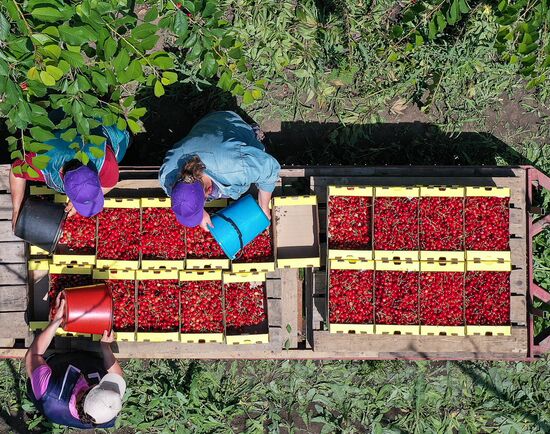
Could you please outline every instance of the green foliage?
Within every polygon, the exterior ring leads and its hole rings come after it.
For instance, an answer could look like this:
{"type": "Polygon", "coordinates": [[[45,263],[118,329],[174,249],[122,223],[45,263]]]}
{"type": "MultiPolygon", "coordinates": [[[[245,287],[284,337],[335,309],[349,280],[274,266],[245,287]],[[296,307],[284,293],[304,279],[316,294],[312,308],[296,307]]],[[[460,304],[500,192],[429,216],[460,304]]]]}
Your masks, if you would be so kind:
{"type": "MultiPolygon", "coordinates": [[[[181,360],[131,361],[124,364],[128,386],[126,398],[117,426],[122,432],[161,433],[257,433],[261,432],[386,433],[406,432],[424,434],[452,432],[463,433],[501,432],[514,433],[545,433],[550,428],[550,414],[546,404],[550,386],[548,358],[533,363],[473,362],[347,362],[279,361],[201,362],[181,360]]],[[[63,428],[46,423],[24,397],[25,377],[21,363],[7,360],[0,363],[0,407],[3,412],[26,419],[27,426],[37,432],[64,432],[63,428]]]]}

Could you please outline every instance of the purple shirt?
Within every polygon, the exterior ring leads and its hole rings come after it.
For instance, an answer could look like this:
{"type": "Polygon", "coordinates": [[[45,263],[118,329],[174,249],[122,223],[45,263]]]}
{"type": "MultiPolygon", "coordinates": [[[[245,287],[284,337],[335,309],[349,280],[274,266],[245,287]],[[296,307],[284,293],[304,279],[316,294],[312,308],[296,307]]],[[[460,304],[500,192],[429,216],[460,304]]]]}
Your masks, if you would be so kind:
{"type": "MultiPolygon", "coordinates": [[[[32,372],[31,379],[31,386],[36,399],[39,400],[46,392],[52,373],[51,368],[47,365],[41,365],[32,372]]],[[[71,394],[69,405],[70,412],[73,417],[79,420],[78,413],[76,409],[76,397],[80,392],[89,388],[89,386],[86,379],[81,375],[71,394]]]]}

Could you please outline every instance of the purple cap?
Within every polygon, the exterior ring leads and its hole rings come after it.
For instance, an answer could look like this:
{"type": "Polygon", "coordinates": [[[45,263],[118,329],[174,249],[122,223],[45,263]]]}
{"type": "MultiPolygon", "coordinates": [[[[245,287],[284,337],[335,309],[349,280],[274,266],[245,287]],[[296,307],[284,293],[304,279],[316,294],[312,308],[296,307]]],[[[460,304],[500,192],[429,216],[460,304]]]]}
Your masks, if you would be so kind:
{"type": "Polygon", "coordinates": [[[101,188],[98,173],[86,166],[81,166],[66,173],[64,177],[64,184],[65,192],[79,214],[85,217],[91,217],[97,214],[103,210],[104,202],[104,196],[101,188]]]}
{"type": "Polygon", "coordinates": [[[183,225],[189,227],[194,227],[200,224],[202,220],[205,201],[205,193],[201,181],[196,181],[192,183],[177,182],[172,191],[171,199],[172,203],[172,209],[175,214],[178,221],[183,225]]]}

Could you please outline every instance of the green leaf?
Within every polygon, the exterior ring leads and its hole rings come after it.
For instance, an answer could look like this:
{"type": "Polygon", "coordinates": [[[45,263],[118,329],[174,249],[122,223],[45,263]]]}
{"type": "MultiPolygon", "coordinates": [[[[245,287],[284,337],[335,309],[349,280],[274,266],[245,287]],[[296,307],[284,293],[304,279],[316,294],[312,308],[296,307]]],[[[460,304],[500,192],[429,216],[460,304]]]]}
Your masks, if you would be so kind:
{"type": "Polygon", "coordinates": [[[16,150],[12,152],[11,151],[10,158],[11,160],[15,160],[18,159],[22,160],[23,159],[23,155],[21,151],[20,150],[16,150]]]}
{"type": "Polygon", "coordinates": [[[120,117],[117,120],[116,124],[118,129],[122,130],[126,130],[127,124],[125,119],[120,117]]]}
{"type": "Polygon", "coordinates": [[[38,45],[43,45],[47,43],[52,42],[52,40],[50,36],[40,33],[34,33],[30,36],[34,43],[38,45]]]}
{"type": "Polygon", "coordinates": [[[404,32],[404,30],[402,26],[398,25],[394,25],[391,29],[390,32],[390,36],[391,34],[392,38],[396,39],[402,36],[404,32]]]}
{"type": "Polygon", "coordinates": [[[71,51],[63,50],[61,53],[61,58],[65,59],[72,67],[78,68],[84,66],[84,60],[81,54],[80,53],[76,53],[71,51]]]}
{"type": "Polygon", "coordinates": [[[188,30],[188,19],[187,15],[180,10],[179,9],[176,13],[174,20],[174,24],[173,29],[174,33],[181,38],[185,38],[187,34],[188,30]]]}
{"type": "Polygon", "coordinates": [[[139,107],[134,109],[129,112],[128,117],[129,117],[136,120],[140,118],[146,114],[147,110],[145,107],[139,107]]]}
{"type": "Polygon", "coordinates": [[[261,90],[259,89],[254,89],[251,91],[252,97],[255,99],[253,100],[258,100],[262,98],[263,96],[263,94],[261,90]]]}
{"type": "Polygon", "coordinates": [[[127,119],[128,126],[133,134],[136,134],[140,132],[141,130],[141,128],[139,124],[134,120],[129,118],[130,119],[127,119]]]}
{"type": "Polygon", "coordinates": [[[140,40],[145,38],[155,33],[158,27],[154,25],[146,22],[139,25],[133,29],[131,33],[133,37],[140,40]]]}
{"type": "Polygon", "coordinates": [[[459,8],[460,12],[464,14],[469,12],[470,8],[466,1],[467,0],[459,0],[459,8]]]}
{"type": "Polygon", "coordinates": [[[75,138],[77,134],[77,130],[75,128],[71,128],[61,134],[61,138],[65,141],[68,142],[72,142],[75,138]]]}
{"type": "Polygon", "coordinates": [[[145,15],[143,19],[147,22],[150,22],[156,19],[159,15],[157,6],[153,6],[145,15]]]}
{"type": "Polygon", "coordinates": [[[39,178],[39,174],[30,166],[27,166],[25,169],[26,173],[32,178],[39,178]]]}
{"type": "Polygon", "coordinates": [[[202,52],[202,46],[200,40],[197,40],[196,44],[193,47],[190,52],[188,52],[186,56],[186,60],[191,61],[193,61],[199,58],[202,52]]]}
{"type": "Polygon", "coordinates": [[[48,165],[50,158],[44,155],[39,155],[32,158],[32,162],[33,166],[41,170],[45,169],[48,165]]]}
{"type": "Polygon", "coordinates": [[[92,80],[93,84],[97,87],[97,89],[101,95],[107,93],[108,89],[108,85],[106,77],[99,73],[100,72],[92,71],[92,80]]]}
{"type": "Polygon", "coordinates": [[[236,60],[238,60],[243,57],[243,52],[241,48],[240,47],[236,47],[234,48],[233,48],[228,51],[228,55],[232,58],[236,60]]]}
{"type": "Polygon", "coordinates": [[[435,18],[431,20],[430,19],[429,26],[428,38],[432,40],[436,37],[437,33],[436,19],[435,18]]]}
{"type": "Polygon", "coordinates": [[[56,81],[60,80],[63,76],[64,74],[62,70],[55,66],[49,65],[47,66],[46,67],[46,72],[51,75],[54,79],[56,81]]]}
{"type": "Polygon", "coordinates": [[[154,94],[156,97],[160,97],[164,95],[165,94],[165,90],[163,85],[162,84],[159,80],[156,80],[154,86],[154,94]]]}
{"type": "Polygon", "coordinates": [[[101,149],[97,147],[90,146],[89,149],[90,153],[96,158],[100,158],[104,156],[104,151],[101,149]]]}
{"type": "Polygon", "coordinates": [[[32,137],[36,140],[40,142],[45,142],[50,140],[55,139],[55,135],[48,131],[40,127],[36,126],[32,128],[31,127],[30,132],[32,137]]]}
{"type": "Polygon", "coordinates": [[[183,44],[183,47],[186,48],[190,48],[195,45],[195,44],[197,40],[197,35],[194,33],[192,33],[185,41],[183,44]]]}
{"type": "Polygon", "coordinates": [[[0,41],[5,41],[8,37],[10,33],[10,25],[5,16],[0,12],[0,41]]]}
{"type": "Polygon", "coordinates": [[[16,175],[22,175],[22,169],[21,165],[16,166],[12,167],[12,172],[16,175]]]}
{"type": "Polygon", "coordinates": [[[45,71],[41,71],[40,74],[40,78],[43,84],[47,86],[54,86],[56,82],[54,78],[47,72],[45,71]]]}
{"type": "Polygon", "coordinates": [[[123,48],[124,49],[121,49],[118,55],[114,58],[113,63],[115,70],[119,73],[125,70],[127,67],[129,63],[130,59],[130,57],[127,51],[123,48]]]}
{"type": "Polygon", "coordinates": [[[81,152],[81,155],[80,160],[84,166],[88,164],[90,159],[89,158],[88,154],[84,152],[81,152]]]}
{"type": "Polygon", "coordinates": [[[27,73],[27,77],[29,80],[33,80],[35,81],[40,80],[40,74],[36,67],[34,67],[34,66],[30,68],[27,73]]]}
{"type": "Polygon", "coordinates": [[[217,8],[217,6],[216,2],[212,1],[208,1],[205,6],[204,10],[203,10],[201,15],[206,18],[207,18],[213,15],[217,8]]]}
{"type": "Polygon", "coordinates": [[[176,82],[177,82],[178,77],[177,73],[169,71],[164,71],[162,74],[163,78],[167,79],[168,80],[168,84],[172,84],[176,82]]]}
{"type": "Polygon", "coordinates": [[[97,41],[97,34],[90,26],[86,25],[72,25],[64,24],[58,27],[61,39],[67,43],[73,46],[79,47],[82,45],[92,41],[93,42],[97,41]]]}
{"type": "Polygon", "coordinates": [[[447,24],[447,23],[443,14],[439,11],[436,14],[436,18],[438,30],[439,33],[442,33],[445,28],[446,28],[447,24]]]}
{"type": "Polygon", "coordinates": [[[105,60],[109,60],[113,57],[116,52],[117,48],[117,43],[113,38],[109,37],[105,40],[103,47],[104,52],[105,60]]]}
{"type": "Polygon", "coordinates": [[[130,64],[127,69],[127,73],[130,80],[128,81],[134,80],[138,80],[143,75],[142,71],[142,67],[138,60],[133,60],[130,64]]]}
{"type": "Polygon", "coordinates": [[[243,103],[246,104],[250,104],[254,102],[254,99],[251,92],[248,90],[246,90],[243,97],[243,103]]]}
{"type": "Polygon", "coordinates": [[[149,57],[150,61],[155,65],[162,69],[170,69],[174,67],[174,62],[172,58],[169,54],[163,51],[161,51],[153,54],[149,57]]]}
{"type": "Polygon", "coordinates": [[[217,64],[212,53],[208,52],[206,55],[201,66],[201,73],[204,77],[209,78],[213,77],[216,74],[217,70],[217,64]]]}
{"type": "Polygon", "coordinates": [[[61,20],[64,16],[59,10],[52,7],[41,7],[31,10],[31,16],[36,19],[46,22],[55,22],[61,20]]]}
{"type": "Polygon", "coordinates": [[[159,35],[154,34],[142,40],[141,45],[144,50],[150,50],[154,48],[159,39],[159,35]]]}
{"type": "Polygon", "coordinates": [[[43,47],[43,51],[47,52],[47,57],[58,59],[61,55],[62,50],[61,49],[57,44],[48,44],[43,47]]]}

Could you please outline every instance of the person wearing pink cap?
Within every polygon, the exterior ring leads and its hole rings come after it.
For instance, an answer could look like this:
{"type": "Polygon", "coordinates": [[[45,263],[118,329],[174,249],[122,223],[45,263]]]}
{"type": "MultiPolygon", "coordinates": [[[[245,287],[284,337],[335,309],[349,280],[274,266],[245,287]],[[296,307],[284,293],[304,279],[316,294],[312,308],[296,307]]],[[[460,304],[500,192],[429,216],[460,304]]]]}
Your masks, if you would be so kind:
{"type": "Polygon", "coordinates": [[[179,222],[184,226],[193,227],[199,225],[206,231],[212,224],[209,214],[204,210],[205,201],[223,198],[237,199],[249,190],[252,184],[256,185],[258,192],[258,203],[268,218],[271,218],[269,207],[272,194],[279,176],[280,166],[276,159],[266,153],[264,145],[259,141],[256,131],[237,114],[230,111],[223,111],[209,114],[200,120],[192,129],[188,135],[178,142],[174,146],[167,154],[159,172],[159,182],[172,201],[172,208],[179,222]]]}
{"type": "Polygon", "coordinates": [[[110,345],[114,340],[113,332],[105,331],[100,343],[102,358],[87,352],[56,354],[49,357],[44,355],[62,322],[65,300],[58,296],[54,316],[47,327],[34,339],[25,356],[26,369],[29,379],[29,396],[37,408],[49,421],[71,427],[84,429],[91,428],[109,428],[114,426],[117,416],[121,410],[126,387],[123,370],[115,358],[110,345]]]}
{"type": "Polygon", "coordinates": [[[98,127],[93,133],[97,135],[104,135],[105,141],[99,146],[94,146],[102,151],[101,155],[90,152],[90,145],[85,144],[79,134],[71,141],[67,141],[62,138],[64,130],[58,130],[54,131],[55,138],[44,142],[50,149],[41,155],[48,157],[47,167],[39,168],[32,162],[36,154],[29,152],[25,153],[24,158],[15,160],[12,164],[9,179],[12,202],[12,225],[15,225],[25,195],[26,181],[36,181],[45,183],[51,188],[68,196],[69,200],[66,210],[70,216],[77,213],[85,217],[91,217],[103,210],[103,194],[118,183],[119,173],[118,164],[124,156],[130,144],[130,137],[128,131],[121,130],[114,125],[98,127]],[[81,151],[87,155],[88,162],[85,166],[75,158],[77,151],[81,151]],[[32,177],[21,168],[26,164],[35,171],[36,176],[32,177]],[[70,146],[74,143],[78,143],[81,147],[76,149],[70,146]]]}

